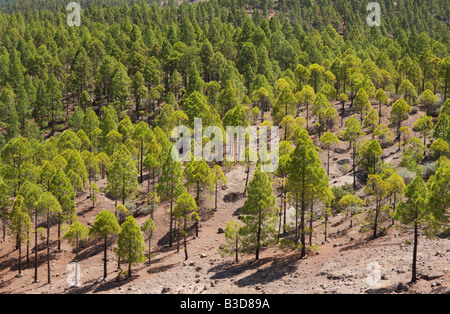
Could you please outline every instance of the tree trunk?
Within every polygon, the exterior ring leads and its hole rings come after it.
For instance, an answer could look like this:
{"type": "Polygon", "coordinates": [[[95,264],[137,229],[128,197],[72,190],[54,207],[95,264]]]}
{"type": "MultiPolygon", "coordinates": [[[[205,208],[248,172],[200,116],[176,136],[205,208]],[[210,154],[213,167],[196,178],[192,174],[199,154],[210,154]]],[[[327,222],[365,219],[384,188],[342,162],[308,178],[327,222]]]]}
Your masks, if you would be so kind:
{"type": "Polygon", "coordinates": [[[143,140],[141,140],[140,159],[140,183],[143,183],[143,140]]]}
{"type": "Polygon", "coordinates": [[[128,270],[128,278],[131,278],[132,275],[132,271],[131,266],[132,265],[131,261],[131,257],[129,257],[128,270]]]}
{"type": "Polygon", "coordinates": [[[418,239],[418,225],[416,220],[414,227],[414,243],[413,252],[412,271],[412,277],[411,282],[414,283],[417,281],[417,257],[418,239]]]}
{"type": "Polygon", "coordinates": [[[185,260],[188,260],[187,242],[187,219],[185,215],[184,224],[184,246],[185,256],[185,260]]]}
{"type": "Polygon", "coordinates": [[[373,236],[375,240],[377,237],[378,218],[379,212],[379,201],[377,198],[376,203],[376,208],[375,217],[374,228],[373,232],[374,230],[373,236]]]}
{"type": "Polygon", "coordinates": [[[310,218],[310,227],[309,242],[309,246],[312,246],[313,227],[313,222],[314,206],[313,201],[311,205],[310,218]]]}
{"type": "Polygon", "coordinates": [[[305,227],[305,218],[306,208],[306,204],[304,200],[304,196],[302,197],[301,214],[301,220],[300,224],[301,230],[301,242],[302,246],[301,253],[301,258],[305,257],[306,255],[306,246],[305,227]]]}
{"type": "Polygon", "coordinates": [[[26,262],[28,265],[30,261],[29,260],[29,252],[30,244],[29,231],[27,231],[27,236],[26,247],[27,245],[26,252],[26,262]]]}
{"type": "Polygon", "coordinates": [[[38,219],[37,210],[35,210],[35,257],[34,264],[35,268],[34,281],[36,284],[38,281],[38,269],[37,265],[38,253],[38,240],[37,231],[38,219]]]}
{"type": "MultiPolygon", "coordinates": [[[[105,237],[104,240],[104,278],[102,279],[106,280],[107,278],[107,237],[105,237]]],[[[120,261],[120,256],[119,259],[120,261]]]]}
{"type": "Polygon", "coordinates": [[[218,206],[218,185],[216,182],[215,193],[215,209],[217,212],[218,206]]]}
{"type": "Polygon", "coordinates": [[[50,271],[51,273],[50,262],[50,245],[49,241],[50,235],[50,219],[49,210],[47,213],[47,259],[48,277],[48,284],[52,283],[51,282],[51,276],[50,271]]]}
{"type": "Polygon", "coordinates": [[[257,238],[256,249],[256,260],[259,260],[260,247],[261,235],[261,227],[262,223],[261,218],[261,209],[259,213],[258,224],[257,238]]]}
{"type": "Polygon", "coordinates": [[[61,214],[58,214],[58,240],[57,251],[61,251],[61,218],[62,220],[61,214]]]}
{"type": "Polygon", "coordinates": [[[353,188],[355,192],[356,190],[356,166],[355,162],[356,154],[356,147],[354,143],[353,145],[353,153],[352,157],[353,163],[353,188]]]}
{"type": "Polygon", "coordinates": [[[149,240],[148,238],[149,244],[149,250],[148,263],[150,266],[151,262],[151,240],[153,233],[152,231],[149,236],[149,240]]]}
{"type": "Polygon", "coordinates": [[[238,259],[239,243],[239,238],[240,237],[236,236],[236,244],[235,255],[236,253],[235,259],[236,263],[238,263],[238,259]]]}
{"type": "Polygon", "coordinates": [[[328,147],[328,151],[327,162],[327,175],[329,178],[330,172],[330,147],[328,147]]]}
{"type": "Polygon", "coordinates": [[[19,263],[18,276],[19,278],[22,277],[21,270],[21,264],[22,254],[22,250],[21,246],[22,247],[21,239],[19,236],[19,244],[18,242],[19,248],[19,252],[18,265],[19,263]]]}

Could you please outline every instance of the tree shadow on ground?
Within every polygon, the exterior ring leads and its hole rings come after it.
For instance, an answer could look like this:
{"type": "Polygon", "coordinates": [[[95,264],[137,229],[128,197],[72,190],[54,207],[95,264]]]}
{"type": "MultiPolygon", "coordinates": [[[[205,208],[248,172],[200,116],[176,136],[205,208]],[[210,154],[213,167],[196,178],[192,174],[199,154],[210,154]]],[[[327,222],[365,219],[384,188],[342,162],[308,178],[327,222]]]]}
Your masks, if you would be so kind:
{"type": "Polygon", "coordinates": [[[96,280],[91,280],[86,283],[81,287],[73,287],[68,290],[67,294],[86,294],[91,292],[96,293],[106,292],[117,288],[122,286],[140,277],[139,275],[132,275],[131,279],[127,277],[122,279],[114,278],[116,279],[105,282],[99,282],[96,280]]]}
{"type": "Polygon", "coordinates": [[[300,254],[295,254],[275,260],[271,257],[263,258],[250,264],[247,263],[238,265],[227,264],[218,265],[208,271],[214,273],[210,279],[222,279],[235,277],[245,272],[250,271],[252,272],[250,274],[236,281],[236,282],[239,287],[243,287],[261,284],[266,284],[280,279],[287,275],[296,271],[298,267],[296,263],[299,259],[300,254]]]}

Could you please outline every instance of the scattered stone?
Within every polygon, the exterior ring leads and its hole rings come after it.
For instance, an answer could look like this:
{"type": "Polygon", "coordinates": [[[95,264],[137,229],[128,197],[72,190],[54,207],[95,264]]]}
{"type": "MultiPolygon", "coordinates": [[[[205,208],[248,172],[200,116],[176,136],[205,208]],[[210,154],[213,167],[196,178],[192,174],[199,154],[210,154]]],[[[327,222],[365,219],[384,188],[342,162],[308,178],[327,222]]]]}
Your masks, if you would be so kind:
{"type": "Polygon", "coordinates": [[[202,267],[200,266],[198,266],[194,269],[198,272],[202,270],[202,267]]]}
{"type": "Polygon", "coordinates": [[[220,234],[224,234],[225,232],[226,231],[222,228],[218,228],[218,233],[220,234]]]}
{"type": "Polygon", "coordinates": [[[206,258],[207,256],[207,254],[203,253],[199,256],[202,258],[206,258]]]}
{"type": "Polygon", "coordinates": [[[189,266],[195,266],[195,262],[194,261],[190,261],[189,264],[189,266]]]}
{"type": "Polygon", "coordinates": [[[431,285],[432,288],[437,287],[442,285],[440,282],[436,281],[437,282],[433,282],[431,285]]]}
{"type": "Polygon", "coordinates": [[[162,290],[163,295],[165,293],[169,293],[171,290],[172,289],[168,287],[164,287],[162,290]]]}
{"type": "Polygon", "coordinates": [[[398,282],[390,281],[381,281],[379,285],[370,289],[366,290],[366,293],[369,294],[387,294],[396,291],[399,285],[399,283],[398,282]]]}
{"type": "Polygon", "coordinates": [[[409,287],[400,282],[397,287],[396,292],[399,293],[403,292],[407,292],[409,291],[409,287]]]}

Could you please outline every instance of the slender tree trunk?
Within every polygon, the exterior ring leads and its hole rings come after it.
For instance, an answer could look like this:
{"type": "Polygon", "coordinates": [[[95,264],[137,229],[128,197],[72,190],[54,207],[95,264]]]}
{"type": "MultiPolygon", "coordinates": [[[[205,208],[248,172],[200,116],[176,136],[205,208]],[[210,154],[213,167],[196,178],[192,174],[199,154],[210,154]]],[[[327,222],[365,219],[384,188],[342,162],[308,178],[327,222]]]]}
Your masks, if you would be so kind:
{"type": "Polygon", "coordinates": [[[35,210],[35,257],[34,264],[35,268],[34,281],[36,284],[38,281],[38,269],[37,265],[38,255],[38,240],[37,231],[38,219],[37,210],[35,210]]]}
{"type": "Polygon", "coordinates": [[[417,257],[418,239],[418,224],[416,220],[414,227],[414,243],[413,252],[412,271],[412,277],[411,282],[414,283],[417,281],[417,257]]]}
{"type": "Polygon", "coordinates": [[[379,120],[378,125],[382,124],[381,123],[382,111],[382,104],[380,101],[379,108],[379,120]]]}
{"type": "Polygon", "coordinates": [[[143,140],[141,140],[140,155],[140,183],[143,183],[143,140]]]}
{"type": "Polygon", "coordinates": [[[353,153],[352,157],[353,163],[353,188],[355,192],[356,190],[356,166],[355,162],[356,154],[356,147],[354,143],[353,145],[353,153]]]}
{"type": "MultiPolygon", "coordinates": [[[[397,193],[394,193],[394,197],[393,210],[394,214],[396,211],[396,199],[397,193]]],[[[392,223],[391,223],[393,227],[395,224],[395,220],[392,216],[392,223]]]]}
{"type": "Polygon", "coordinates": [[[185,260],[188,260],[187,242],[187,219],[185,215],[184,224],[184,246],[185,256],[185,260]]]}
{"type": "Polygon", "coordinates": [[[179,254],[180,250],[180,232],[181,231],[177,230],[176,235],[177,248],[176,253],[179,254]]]}
{"type": "Polygon", "coordinates": [[[215,191],[215,209],[217,212],[218,206],[218,185],[216,182],[215,191]]]}
{"type": "Polygon", "coordinates": [[[257,238],[256,249],[256,260],[259,260],[260,247],[261,235],[261,227],[262,223],[261,214],[261,209],[259,213],[258,224],[257,238]]]}
{"type": "Polygon", "coordinates": [[[19,252],[18,265],[19,263],[18,276],[16,277],[21,278],[22,276],[21,266],[22,252],[22,246],[21,239],[19,236],[19,243],[18,241],[19,248],[19,252]]]}
{"type": "Polygon", "coordinates": [[[27,231],[27,235],[26,248],[26,262],[28,265],[30,261],[29,260],[29,255],[30,251],[29,253],[30,244],[29,231],[27,231]]]}
{"type": "Polygon", "coordinates": [[[151,262],[151,239],[153,235],[153,234],[152,230],[151,233],[150,233],[148,241],[149,249],[148,263],[150,266],[151,262]]]}
{"type": "Polygon", "coordinates": [[[173,206],[173,188],[171,188],[170,206],[170,222],[169,239],[169,247],[172,247],[173,241],[173,206]]]}
{"type": "Polygon", "coordinates": [[[287,211],[287,191],[285,188],[284,193],[284,213],[283,220],[284,218],[283,225],[283,233],[286,233],[286,223],[287,217],[286,219],[287,211]]]}
{"type": "Polygon", "coordinates": [[[305,257],[306,255],[306,246],[305,227],[305,222],[306,204],[304,199],[304,195],[302,196],[301,215],[301,220],[300,224],[301,230],[301,242],[302,246],[301,253],[301,258],[305,257]]]}
{"type": "Polygon", "coordinates": [[[131,264],[132,266],[131,260],[131,256],[129,256],[128,271],[128,278],[131,278],[132,274],[132,273],[131,264]]]}
{"type": "Polygon", "coordinates": [[[52,283],[51,282],[51,276],[50,259],[50,240],[49,242],[50,236],[50,218],[49,211],[47,211],[47,249],[47,259],[48,277],[48,284],[52,283]]]}
{"type": "Polygon", "coordinates": [[[328,147],[328,151],[327,162],[327,175],[329,178],[330,172],[330,147],[328,147]]]}
{"type": "Polygon", "coordinates": [[[239,238],[240,237],[236,236],[236,244],[235,255],[236,253],[235,259],[236,263],[238,263],[238,259],[239,245],[239,238]]]}
{"type": "Polygon", "coordinates": [[[249,179],[250,169],[250,161],[248,164],[247,171],[246,180],[244,192],[244,196],[246,196],[247,188],[249,179]]]}
{"type": "MultiPolygon", "coordinates": [[[[107,237],[105,237],[104,240],[104,278],[103,278],[106,282],[107,276],[107,237]]],[[[119,260],[119,265],[120,263],[120,257],[118,258],[119,260]]],[[[120,266],[119,267],[120,269],[120,266]]]]}
{"type": "Polygon", "coordinates": [[[61,219],[61,214],[58,214],[58,238],[57,247],[57,251],[61,251],[61,221],[62,217],[61,219]]]}
{"type": "Polygon", "coordinates": [[[312,246],[313,227],[313,219],[314,209],[314,205],[312,201],[311,205],[310,218],[310,227],[309,242],[309,246],[312,246]]]}
{"type": "Polygon", "coordinates": [[[374,230],[373,236],[375,240],[377,237],[378,218],[379,212],[379,201],[377,198],[376,203],[376,208],[375,217],[374,228],[373,232],[374,230]]]}
{"type": "Polygon", "coordinates": [[[328,220],[328,212],[329,211],[325,210],[325,218],[324,225],[325,223],[324,230],[324,242],[327,242],[327,236],[328,220]]]}
{"type": "Polygon", "coordinates": [[[295,218],[295,243],[297,244],[299,240],[299,226],[298,222],[299,210],[299,206],[297,197],[296,195],[296,200],[295,209],[296,213],[295,218]]]}

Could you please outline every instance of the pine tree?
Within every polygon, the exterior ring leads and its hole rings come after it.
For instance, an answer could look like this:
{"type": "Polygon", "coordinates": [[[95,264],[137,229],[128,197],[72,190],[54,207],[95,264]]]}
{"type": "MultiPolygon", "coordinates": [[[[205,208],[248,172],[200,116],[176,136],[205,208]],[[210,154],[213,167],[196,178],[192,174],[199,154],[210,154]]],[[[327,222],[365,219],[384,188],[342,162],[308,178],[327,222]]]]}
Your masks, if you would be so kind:
{"type": "Polygon", "coordinates": [[[361,126],[363,123],[363,115],[369,111],[371,107],[370,105],[369,98],[367,94],[364,89],[360,89],[356,95],[354,103],[355,108],[355,112],[356,111],[360,113],[360,120],[361,126]]]}
{"type": "Polygon", "coordinates": [[[196,223],[201,219],[198,215],[198,207],[193,197],[189,193],[185,192],[179,196],[173,212],[174,218],[181,222],[179,227],[184,238],[184,242],[185,260],[188,260],[187,242],[188,230],[188,223],[192,220],[196,221],[196,223]]]}
{"type": "Polygon", "coordinates": [[[222,171],[219,165],[215,165],[212,171],[213,175],[213,183],[215,187],[215,210],[219,209],[218,208],[218,188],[219,184],[226,185],[228,181],[226,176],[225,175],[222,171]]]}
{"type": "Polygon", "coordinates": [[[357,210],[361,208],[363,205],[363,200],[356,195],[354,194],[348,194],[341,198],[339,202],[339,207],[343,209],[346,213],[347,217],[350,213],[350,228],[354,227],[353,226],[353,218],[356,213],[357,215],[357,210]]]}
{"type": "Polygon", "coordinates": [[[22,242],[27,241],[29,233],[32,225],[30,216],[27,210],[25,205],[25,201],[23,197],[19,195],[14,202],[13,207],[11,211],[9,220],[10,224],[9,226],[12,234],[16,237],[19,251],[18,264],[18,278],[22,277],[22,269],[21,265],[22,253],[22,242]]]}
{"type": "Polygon", "coordinates": [[[128,263],[128,272],[127,274],[128,278],[131,278],[131,269],[132,265],[137,265],[145,261],[145,257],[144,252],[145,248],[144,243],[144,239],[141,230],[134,217],[129,216],[123,224],[119,234],[118,243],[118,252],[119,258],[123,258],[122,262],[128,263]]]}
{"type": "Polygon", "coordinates": [[[46,212],[46,222],[47,234],[46,238],[47,244],[46,242],[47,252],[47,262],[48,276],[47,283],[49,284],[51,283],[50,252],[50,235],[51,219],[55,214],[59,216],[62,212],[61,206],[57,199],[49,192],[45,192],[40,198],[36,205],[40,212],[46,212]]]}
{"type": "Polygon", "coordinates": [[[10,195],[10,190],[8,186],[1,176],[0,177],[0,219],[2,222],[3,235],[2,238],[4,243],[6,239],[6,227],[9,219],[9,215],[8,210],[9,209],[11,204],[10,195]]]}
{"type": "Polygon", "coordinates": [[[89,234],[89,229],[84,226],[81,222],[77,221],[70,225],[70,226],[68,230],[64,235],[64,237],[71,245],[75,250],[76,254],[75,261],[78,262],[78,257],[79,247],[80,241],[82,241],[86,240],[89,234]]]}
{"type": "Polygon", "coordinates": [[[377,174],[369,175],[368,181],[365,190],[366,193],[374,197],[375,205],[375,212],[373,224],[373,238],[377,238],[378,234],[378,225],[381,212],[382,203],[386,195],[388,188],[386,182],[377,174]]]}
{"type": "Polygon", "coordinates": [[[146,150],[147,146],[151,144],[154,139],[154,137],[153,133],[146,122],[140,122],[135,128],[134,133],[132,138],[139,143],[139,153],[140,183],[143,183],[143,175],[144,153],[144,149],[146,150]]]}
{"type": "MultiPolygon", "coordinates": [[[[397,205],[399,201],[403,195],[406,187],[404,180],[398,173],[394,173],[388,177],[385,181],[387,185],[387,190],[390,197],[393,197],[392,203],[393,207],[392,216],[395,214],[397,205]]],[[[392,225],[394,225],[394,218],[392,218],[392,225]]]]}
{"type": "Polygon", "coordinates": [[[138,173],[130,154],[126,148],[122,148],[118,153],[115,158],[112,162],[108,169],[108,181],[107,190],[111,192],[115,199],[121,199],[123,204],[125,204],[126,199],[135,195],[139,189],[139,185],[137,179],[138,173]]]}
{"type": "Polygon", "coordinates": [[[61,225],[64,220],[73,220],[73,215],[75,214],[76,208],[74,200],[75,196],[74,188],[68,176],[61,170],[57,170],[50,183],[49,190],[56,198],[60,205],[62,211],[58,213],[58,245],[57,250],[61,250],[61,225]]]}
{"type": "Polygon", "coordinates": [[[321,144],[327,149],[327,174],[329,177],[330,173],[330,149],[335,145],[339,145],[340,142],[337,136],[330,132],[328,132],[324,134],[320,139],[321,144]]]}
{"type": "Polygon", "coordinates": [[[220,251],[221,257],[228,256],[235,256],[235,262],[238,263],[239,261],[239,253],[241,249],[241,243],[240,230],[241,226],[236,221],[232,220],[227,223],[225,231],[226,244],[221,247],[220,251]]]}
{"type": "Polygon", "coordinates": [[[297,145],[291,156],[291,161],[289,166],[289,170],[287,186],[288,191],[290,192],[295,202],[296,216],[295,226],[296,230],[295,244],[297,245],[300,235],[301,245],[301,257],[306,256],[306,241],[305,237],[306,233],[305,218],[307,208],[308,196],[308,192],[323,179],[320,175],[326,175],[320,171],[321,167],[321,163],[319,155],[306,130],[299,130],[297,145]],[[298,217],[300,214],[300,225],[298,222],[298,217]]]}
{"type": "MultiPolygon", "coordinates": [[[[37,243],[37,234],[38,216],[40,213],[39,208],[36,207],[36,204],[43,193],[43,191],[40,186],[30,182],[31,181],[26,181],[19,191],[19,195],[24,198],[24,203],[29,214],[31,219],[34,218],[35,246],[35,282],[37,282],[37,250],[38,252],[37,243]]],[[[27,234],[27,264],[29,261],[29,242],[30,238],[27,234]]]]}
{"type": "Polygon", "coordinates": [[[150,266],[151,260],[151,256],[152,252],[151,241],[156,231],[156,227],[154,222],[152,218],[148,218],[144,223],[142,227],[141,228],[143,233],[147,236],[148,242],[148,263],[150,266]]]}
{"type": "Polygon", "coordinates": [[[412,277],[411,282],[415,283],[417,280],[417,255],[419,232],[419,228],[426,226],[426,220],[429,213],[429,207],[426,206],[428,191],[426,184],[420,176],[418,176],[405,188],[405,200],[400,202],[395,213],[394,218],[400,222],[400,223],[414,227],[414,245],[413,250],[412,273],[412,277]]]}
{"type": "Polygon", "coordinates": [[[245,203],[242,211],[244,215],[242,219],[244,226],[240,229],[240,233],[243,237],[243,246],[246,251],[255,251],[255,260],[258,260],[262,246],[267,245],[276,241],[276,229],[278,214],[278,209],[276,205],[276,198],[273,191],[272,185],[268,176],[258,168],[255,173],[253,179],[250,183],[248,189],[248,198],[245,203]]]}
{"type": "Polygon", "coordinates": [[[102,210],[95,218],[94,224],[90,230],[90,235],[97,237],[104,240],[104,259],[103,257],[104,265],[104,273],[103,280],[106,281],[107,279],[107,257],[108,241],[108,237],[118,233],[121,229],[114,214],[106,210],[102,210]]]}
{"type": "Polygon", "coordinates": [[[361,138],[365,135],[361,127],[361,124],[354,117],[350,117],[345,123],[345,128],[342,136],[345,141],[349,142],[351,148],[353,148],[352,158],[353,162],[353,189],[356,190],[356,166],[357,148],[357,144],[361,138]]]}
{"type": "Polygon", "coordinates": [[[426,141],[427,137],[431,135],[433,131],[434,127],[434,124],[432,120],[432,117],[426,115],[422,115],[413,125],[414,130],[419,132],[423,137],[424,143],[425,148],[427,146],[426,141]]]}
{"type": "Polygon", "coordinates": [[[379,123],[381,123],[382,111],[382,105],[388,105],[389,103],[389,99],[387,95],[384,90],[380,88],[381,89],[378,89],[376,93],[375,98],[379,103],[379,108],[378,115],[380,119],[379,118],[379,123]]]}

